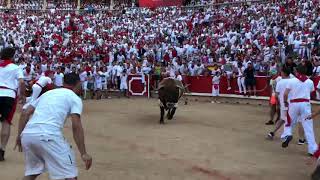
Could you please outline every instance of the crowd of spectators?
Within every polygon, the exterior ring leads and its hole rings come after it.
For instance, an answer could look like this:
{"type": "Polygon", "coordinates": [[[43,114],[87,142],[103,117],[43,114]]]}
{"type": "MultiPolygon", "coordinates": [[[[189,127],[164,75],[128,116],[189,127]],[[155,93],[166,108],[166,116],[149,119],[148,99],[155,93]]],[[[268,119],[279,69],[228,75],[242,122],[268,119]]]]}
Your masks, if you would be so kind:
{"type": "MultiPolygon", "coordinates": [[[[311,75],[319,75],[320,37],[320,10],[318,1],[301,0],[284,3],[269,3],[222,7],[188,8],[169,7],[156,9],[134,8],[124,8],[119,11],[97,11],[93,13],[88,13],[76,11],[61,11],[54,9],[47,11],[0,11],[0,27],[0,49],[11,45],[17,48],[15,60],[23,66],[30,64],[33,72],[39,70],[45,65],[53,71],[60,67],[66,70],[75,67],[77,71],[84,67],[88,70],[106,69],[113,76],[117,76],[125,69],[130,73],[142,73],[165,77],[178,74],[191,76],[210,75],[218,72],[231,78],[243,76],[248,64],[252,65],[254,74],[266,75],[273,70],[278,70],[281,64],[293,64],[304,62],[310,66],[311,75]]],[[[61,3],[60,7],[68,7],[69,3],[61,3]]]]}

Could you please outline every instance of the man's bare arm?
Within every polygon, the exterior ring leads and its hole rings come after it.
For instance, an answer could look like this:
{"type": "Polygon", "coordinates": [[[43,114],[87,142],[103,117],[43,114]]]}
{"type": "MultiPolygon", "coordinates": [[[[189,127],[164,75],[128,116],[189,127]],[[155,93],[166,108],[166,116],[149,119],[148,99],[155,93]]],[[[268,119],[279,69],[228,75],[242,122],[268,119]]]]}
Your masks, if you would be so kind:
{"type": "Polygon", "coordinates": [[[26,125],[29,120],[30,116],[34,113],[35,108],[33,106],[29,105],[28,108],[21,113],[18,127],[18,136],[19,138],[26,125]]]}
{"type": "Polygon", "coordinates": [[[87,170],[90,169],[90,168],[92,164],[92,159],[90,155],[88,155],[86,150],[84,133],[81,121],[80,115],[76,114],[71,114],[72,127],[73,133],[73,137],[76,144],[81,155],[82,160],[85,162],[86,168],[87,170]]]}
{"type": "Polygon", "coordinates": [[[22,104],[24,104],[26,100],[25,99],[25,93],[26,89],[24,80],[23,79],[19,79],[19,83],[20,93],[20,99],[22,104]]]}
{"type": "Polygon", "coordinates": [[[290,92],[290,89],[287,88],[284,93],[284,103],[287,108],[288,106],[288,96],[290,92]]]}
{"type": "Polygon", "coordinates": [[[26,110],[22,111],[22,114],[21,112],[18,128],[18,134],[16,140],[16,144],[14,148],[14,151],[17,147],[19,152],[22,152],[21,138],[21,134],[30,118],[30,117],[34,112],[35,108],[34,107],[30,105],[26,110]]]}

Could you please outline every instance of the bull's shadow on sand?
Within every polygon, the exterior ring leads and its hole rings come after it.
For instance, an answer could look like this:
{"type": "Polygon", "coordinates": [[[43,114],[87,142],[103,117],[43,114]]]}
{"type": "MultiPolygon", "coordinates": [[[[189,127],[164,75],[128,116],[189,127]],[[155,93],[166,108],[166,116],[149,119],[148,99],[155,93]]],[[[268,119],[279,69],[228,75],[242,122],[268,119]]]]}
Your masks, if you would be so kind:
{"type": "Polygon", "coordinates": [[[165,113],[165,124],[159,124],[160,115],[158,112],[158,111],[151,114],[146,114],[143,116],[137,119],[135,119],[135,122],[145,126],[147,125],[148,126],[152,125],[153,126],[157,125],[158,126],[162,126],[175,125],[187,123],[182,120],[186,118],[178,114],[175,115],[172,120],[168,120],[165,113]]]}

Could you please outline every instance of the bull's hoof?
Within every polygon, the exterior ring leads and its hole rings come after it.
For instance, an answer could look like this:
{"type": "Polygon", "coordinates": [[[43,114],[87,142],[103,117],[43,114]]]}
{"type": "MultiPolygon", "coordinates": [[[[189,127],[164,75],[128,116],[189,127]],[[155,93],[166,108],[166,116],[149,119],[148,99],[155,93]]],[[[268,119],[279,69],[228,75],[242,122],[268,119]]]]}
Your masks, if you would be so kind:
{"type": "Polygon", "coordinates": [[[163,121],[158,122],[162,125],[166,124],[163,122],[165,121],[163,121]]]}
{"type": "Polygon", "coordinates": [[[174,118],[169,116],[168,119],[168,120],[172,120],[174,118]]]}

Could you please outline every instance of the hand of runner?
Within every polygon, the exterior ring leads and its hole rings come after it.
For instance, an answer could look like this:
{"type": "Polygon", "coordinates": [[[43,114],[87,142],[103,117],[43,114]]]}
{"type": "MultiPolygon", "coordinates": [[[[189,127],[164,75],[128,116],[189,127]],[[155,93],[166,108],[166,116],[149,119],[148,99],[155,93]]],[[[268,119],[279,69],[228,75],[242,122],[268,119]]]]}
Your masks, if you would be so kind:
{"type": "Polygon", "coordinates": [[[89,170],[92,164],[92,157],[88,154],[84,154],[82,155],[81,156],[82,160],[85,162],[86,170],[89,170]]]}
{"type": "Polygon", "coordinates": [[[21,96],[20,99],[20,104],[25,104],[26,102],[26,97],[25,96],[21,96]]]}
{"type": "Polygon", "coordinates": [[[14,150],[18,149],[18,152],[22,152],[22,148],[21,139],[19,136],[16,138],[16,143],[14,147],[14,150]]]}

